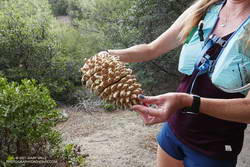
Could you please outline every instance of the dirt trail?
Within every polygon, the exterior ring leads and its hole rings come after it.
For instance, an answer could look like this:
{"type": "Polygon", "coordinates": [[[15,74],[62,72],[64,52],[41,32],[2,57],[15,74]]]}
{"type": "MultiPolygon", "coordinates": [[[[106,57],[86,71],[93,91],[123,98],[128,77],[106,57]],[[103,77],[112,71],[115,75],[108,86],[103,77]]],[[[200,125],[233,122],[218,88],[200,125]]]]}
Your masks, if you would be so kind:
{"type": "MultiPolygon", "coordinates": [[[[159,131],[161,125],[145,126],[137,114],[133,112],[125,111],[119,111],[115,112],[93,112],[89,113],[83,112],[69,112],[70,117],[68,121],[59,124],[57,127],[63,134],[64,141],[67,143],[73,143],[81,145],[83,146],[83,153],[90,155],[87,159],[87,167],[153,167],[155,164],[156,147],[155,136],[159,131]]],[[[239,158],[239,161],[237,167],[250,167],[250,126],[246,132],[246,136],[243,151],[239,158]]]]}

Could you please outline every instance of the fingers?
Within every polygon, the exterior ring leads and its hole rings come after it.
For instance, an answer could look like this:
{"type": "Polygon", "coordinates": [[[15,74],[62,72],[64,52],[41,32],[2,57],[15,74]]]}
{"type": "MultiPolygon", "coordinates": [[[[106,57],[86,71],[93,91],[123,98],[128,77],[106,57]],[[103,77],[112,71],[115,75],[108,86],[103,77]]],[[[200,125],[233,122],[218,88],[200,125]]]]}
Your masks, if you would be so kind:
{"type": "Polygon", "coordinates": [[[138,113],[145,124],[146,124],[146,123],[148,120],[149,119],[147,114],[143,113],[138,111],[137,113],[138,113]]]}
{"type": "Polygon", "coordinates": [[[98,53],[99,56],[103,56],[101,55],[105,56],[109,55],[108,51],[102,51],[98,53]]]}
{"type": "Polygon", "coordinates": [[[157,109],[148,107],[141,105],[135,105],[131,108],[136,112],[139,113],[139,114],[143,120],[146,125],[152,125],[158,123],[160,123],[166,121],[166,119],[164,115],[164,111],[163,110],[159,108],[157,109]]]}
{"type": "Polygon", "coordinates": [[[158,123],[162,123],[163,121],[160,119],[156,117],[150,119],[146,122],[143,122],[147,125],[153,125],[158,123]]]}
{"type": "Polygon", "coordinates": [[[160,109],[156,109],[148,107],[141,105],[135,105],[131,108],[135,111],[138,112],[152,116],[158,117],[162,115],[162,111],[160,109]]]}
{"type": "Polygon", "coordinates": [[[136,112],[139,113],[139,114],[143,121],[145,125],[152,125],[157,123],[161,123],[162,122],[160,118],[153,116],[151,116],[139,111],[136,112]]]}
{"type": "Polygon", "coordinates": [[[155,104],[160,105],[161,103],[161,98],[160,100],[159,96],[145,96],[141,94],[139,95],[138,96],[139,100],[144,104],[155,104]]]}

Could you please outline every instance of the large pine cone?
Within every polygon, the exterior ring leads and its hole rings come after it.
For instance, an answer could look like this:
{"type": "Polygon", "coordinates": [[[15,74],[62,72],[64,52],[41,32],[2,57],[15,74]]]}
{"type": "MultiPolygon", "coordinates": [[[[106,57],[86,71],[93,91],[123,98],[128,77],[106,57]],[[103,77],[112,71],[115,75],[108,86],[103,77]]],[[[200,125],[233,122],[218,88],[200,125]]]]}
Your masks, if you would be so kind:
{"type": "Polygon", "coordinates": [[[132,75],[132,70],[126,67],[124,63],[120,62],[118,56],[108,55],[95,55],[87,60],[81,70],[83,74],[82,78],[82,82],[95,93],[99,96],[104,100],[110,103],[114,104],[123,108],[131,108],[132,105],[139,104],[138,95],[143,93],[141,86],[137,81],[134,75],[132,75]]]}

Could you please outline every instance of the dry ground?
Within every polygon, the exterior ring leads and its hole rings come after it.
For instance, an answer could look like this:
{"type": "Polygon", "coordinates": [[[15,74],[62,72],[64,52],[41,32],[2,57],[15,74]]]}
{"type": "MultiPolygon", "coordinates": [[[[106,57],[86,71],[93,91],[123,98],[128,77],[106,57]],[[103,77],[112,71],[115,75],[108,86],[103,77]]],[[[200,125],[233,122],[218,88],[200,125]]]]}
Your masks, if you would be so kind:
{"type": "MultiPolygon", "coordinates": [[[[57,127],[63,134],[64,141],[67,143],[73,143],[82,145],[83,153],[89,155],[87,159],[87,167],[153,167],[155,163],[155,155],[156,147],[155,136],[159,131],[161,125],[150,126],[145,126],[137,114],[133,112],[127,111],[105,112],[102,111],[98,112],[73,112],[68,109],[66,109],[70,116],[68,121],[59,124],[57,127]]],[[[250,167],[250,127],[246,130],[246,135],[243,152],[241,153],[237,167],[250,167]]]]}

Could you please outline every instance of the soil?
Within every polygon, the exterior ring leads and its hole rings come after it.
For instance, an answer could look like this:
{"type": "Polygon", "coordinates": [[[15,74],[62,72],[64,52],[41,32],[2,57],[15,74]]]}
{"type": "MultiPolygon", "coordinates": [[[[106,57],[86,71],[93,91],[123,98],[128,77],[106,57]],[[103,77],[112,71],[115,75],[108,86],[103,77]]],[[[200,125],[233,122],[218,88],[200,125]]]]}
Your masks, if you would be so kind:
{"type": "MultiPolygon", "coordinates": [[[[63,109],[69,114],[69,118],[67,121],[60,123],[57,127],[58,130],[62,132],[64,141],[66,143],[73,143],[82,146],[82,153],[88,155],[86,162],[86,167],[151,167],[155,166],[155,160],[157,144],[156,143],[155,137],[159,132],[161,125],[145,126],[139,116],[135,112],[129,111],[123,111],[107,112],[103,111],[87,112],[77,112],[69,108],[63,109]]],[[[250,126],[246,131],[243,152],[240,154],[237,167],[250,167],[250,126]]]]}

